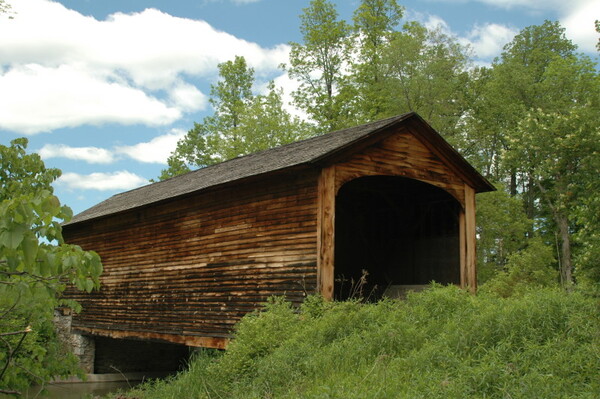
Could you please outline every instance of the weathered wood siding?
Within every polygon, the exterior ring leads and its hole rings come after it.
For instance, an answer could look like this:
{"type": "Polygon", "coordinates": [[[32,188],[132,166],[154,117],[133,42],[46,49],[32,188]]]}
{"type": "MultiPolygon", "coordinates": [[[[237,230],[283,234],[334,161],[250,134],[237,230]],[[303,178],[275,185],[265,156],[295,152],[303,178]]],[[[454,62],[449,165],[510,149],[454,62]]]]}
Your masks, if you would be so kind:
{"type": "Polygon", "coordinates": [[[318,169],[299,172],[291,172],[200,193],[102,219],[66,227],[64,233],[67,241],[98,252],[102,259],[105,270],[101,278],[102,287],[99,292],[88,295],[70,294],[83,305],[83,312],[73,319],[73,328],[85,333],[124,338],[157,339],[194,346],[223,347],[236,321],[273,295],[285,295],[296,303],[302,300],[306,292],[314,292],[316,288],[317,260],[317,195],[318,169]]]}
{"type": "Polygon", "coordinates": [[[451,170],[446,164],[407,129],[398,129],[397,133],[381,141],[335,165],[335,187],[337,192],[343,184],[355,178],[366,176],[384,175],[405,177],[419,180],[444,189],[452,195],[464,206],[464,181],[451,170]]]}

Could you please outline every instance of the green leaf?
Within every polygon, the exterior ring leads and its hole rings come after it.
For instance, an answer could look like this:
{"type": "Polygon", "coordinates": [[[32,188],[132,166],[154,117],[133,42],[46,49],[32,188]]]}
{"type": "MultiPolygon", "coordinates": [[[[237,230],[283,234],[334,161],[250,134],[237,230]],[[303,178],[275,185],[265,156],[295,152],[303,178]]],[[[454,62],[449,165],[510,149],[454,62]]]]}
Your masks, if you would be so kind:
{"type": "Polygon", "coordinates": [[[26,226],[19,224],[12,224],[8,230],[4,230],[0,235],[0,245],[12,249],[17,249],[21,243],[27,230],[26,226]]]}
{"type": "Polygon", "coordinates": [[[91,274],[95,277],[99,277],[103,270],[102,264],[100,260],[100,257],[95,253],[91,253],[92,256],[90,260],[90,264],[91,274]]]}
{"type": "Polygon", "coordinates": [[[85,291],[89,293],[90,292],[91,292],[94,287],[94,282],[92,280],[88,279],[86,279],[85,282],[84,287],[85,285],[85,291]]]}
{"type": "Polygon", "coordinates": [[[65,222],[67,222],[71,220],[73,216],[73,212],[71,208],[67,206],[63,206],[61,209],[62,213],[62,217],[65,222]]]}
{"type": "Polygon", "coordinates": [[[6,258],[7,266],[8,264],[8,269],[11,273],[12,272],[16,271],[18,267],[20,262],[18,257],[14,256],[9,256],[6,258]]]}
{"type": "Polygon", "coordinates": [[[38,242],[36,238],[33,234],[27,234],[24,238],[21,246],[23,253],[24,258],[27,265],[32,265],[36,262],[36,258],[38,249],[38,242]]]}

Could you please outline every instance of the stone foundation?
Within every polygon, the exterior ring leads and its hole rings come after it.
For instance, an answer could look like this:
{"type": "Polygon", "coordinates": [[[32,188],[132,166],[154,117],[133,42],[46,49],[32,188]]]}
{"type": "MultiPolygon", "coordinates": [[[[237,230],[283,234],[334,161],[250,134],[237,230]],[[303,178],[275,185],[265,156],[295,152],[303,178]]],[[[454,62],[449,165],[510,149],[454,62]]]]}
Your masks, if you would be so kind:
{"type": "Polygon", "coordinates": [[[85,373],[90,374],[94,373],[95,353],[95,342],[93,337],[72,333],[71,329],[72,315],[70,309],[64,308],[58,308],[54,314],[54,322],[59,340],[79,358],[80,366],[85,373]]]}

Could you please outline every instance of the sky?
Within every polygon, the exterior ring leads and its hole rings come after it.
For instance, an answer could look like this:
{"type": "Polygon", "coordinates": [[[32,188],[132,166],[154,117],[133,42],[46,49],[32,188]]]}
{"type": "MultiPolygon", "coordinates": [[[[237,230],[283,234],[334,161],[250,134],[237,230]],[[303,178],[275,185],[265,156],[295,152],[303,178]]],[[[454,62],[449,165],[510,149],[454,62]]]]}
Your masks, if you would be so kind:
{"type": "MultiPolygon", "coordinates": [[[[7,145],[15,138],[28,137],[30,152],[40,153],[47,167],[61,168],[63,175],[54,184],[56,196],[78,213],[117,193],[138,187],[157,177],[177,143],[193,125],[212,112],[209,103],[210,87],[218,78],[218,64],[242,55],[255,70],[257,94],[272,80],[288,94],[295,86],[278,67],[287,60],[291,42],[300,42],[299,17],[309,0],[5,0],[13,6],[11,16],[0,16],[0,144],[7,145]]],[[[430,27],[438,27],[472,47],[476,63],[488,66],[520,29],[549,20],[558,21],[566,28],[567,37],[579,46],[579,50],[597,61],[595,19],[600,19],[600,0],[407,0],[398,2],[405,7],[405,21],[416,20],[430,27]]],[[[334,0],[341,18],[350,20],[359,0],[334,0]]]]}

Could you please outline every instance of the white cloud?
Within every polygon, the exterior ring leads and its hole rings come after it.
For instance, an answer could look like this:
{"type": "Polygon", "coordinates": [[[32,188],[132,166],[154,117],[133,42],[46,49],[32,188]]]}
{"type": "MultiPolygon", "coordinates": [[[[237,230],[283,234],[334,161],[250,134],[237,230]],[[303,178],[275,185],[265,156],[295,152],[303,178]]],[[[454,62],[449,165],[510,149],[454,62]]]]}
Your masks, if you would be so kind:
{"type": "Polygon", "coordinates": [[[14,67],[0,76],[0,128],[31,134],[49,131],[63,127],[73,127],[85,124],[97,124],[112,122],[128,125],[139,123],[150,125],[163,125],[174,122],[182,115],[178,108],[168,106],[159,100],[150,96],[141,89],[122,84],[110,82],[109,77],[97,76],[68,65],[63,65],[55,68],[32,64],[14,67]]]}
{"type": "Polygon", "coordinates": [[[566,28],[566,35],[584,51],[592,53],[596,51],[596,44],[598,40],[598,34],[595,30],[594,20],[600,19],[600,1],[596,1],[583,2],[576,7],[573,7],[561,20],[562,25],[566,28]]]}
{"type": "Polygon", "coordinates": [[[518,32],[519,30],[498,24],[476,25],[467,36],[467,38],[462,38],[461,41],[464,44],[469,44],[473,49],[477,57],[490,59],[500,54],[504,45],[511,41],[518,32]]]}
{"type": "Polygon", "coordinates": [[[427,28],[431,30],[439,29],[443,33],[450,36],[454,36],[462,45],[469,46],[474,52],[476,59],[476,63],[480,65],[491,65],[492,59],[500,54],[504,45],[510,41],[519,30],[503,25],[490,23],[482,25],[476,25],[468,32],[464,36],[460,36],[455,33],[444,19],[436,15],[420,13],[408,10],[407,18],[419,21],[427,28]]]}
{"type": "Polygon", "coordinates": [[[108,150],[96,147],[72,147],[60,144],[58,145],[50,144],[46,144],[37,152],[43,159],[56,158],[65,158],[75,160],[81,160],[89,163],[102,164],[108,164],[115,161],[114,155],[108,150]]]}
{"type": "Polygon", "coordinates": [[[127,146],[115,146],[112,151],[107,149],[95,147],[73,147],[62,144],[45,144],[38,152],[42,158],[46,159],[55,158],[65,158],[73,160],[79,160],[94,164],[109,164],[115,162],[124,156],[128,157],[143,163],[150,163],[167,164],[167,159],[176,148],[177,142],[186,135],[186,131],[179,129],[172,129],[170,133],[158,136],[149,141],[127,146]]]}
{"type": "Polygon", "coordinates": [[[600,1],[596,0],[547,0],[543,1],[535,0],[477,0],[483,3],[505,8],[513,8],[518,7],[528,9],[534,11],[553,11],[557,14],[562,26],[566,28],[566,33],[567,37],[579,46],[580,50],[592,53],[595,53],[595,45],[598,39],[597,32],[595,32],[594,21],[600,18],[600,1]]]}
{"type": "Polygon", "coordinates": [[[204,79],[210,81],[216,77],[216,64],[232,59],[236,55],[243,55],[259,76],[276,73],[279,63],[286,61],[289,47],[281,45],[268,49],[217,30],[204,21],[175,17],[155,9],[130,14],[116,13],[101,21],[66,8],[62,4],[47,0],[18,0],[13,6],[19,17],[3,23],[0,39],[0,71],[3,113],[0,117],[0,128],[31,134],[63,127],[107,123],[159,125],[171,123],[187,112],[201,111],[206,105],[205,95],[192,85],[191,79],[204,79]]]}
{"type": "Polygon", "coordinates": [[[183,111],[192,111],[205,108],[208,101],[206,96],[194,86],[181,81],[179,84],[174,85],[169,94],[172,104],[183,111]]]}
{"type": "Polygon", "coordinates": [[[145,142],[130,146],[124,146],[116,147],[115,151],[126,155],[138,161],[146,163],[156,163],[165,164],[167,163],[167,159],[175,149],[178,141],[184,137],[186,133],[185,131],[175,129],[170,133],[156,137],[149,142],[145,142]]]}
{"type": "MultiPolygon", "coordinates": [[[[291,115],[296,116],[303,120],[308,120],[309,118],[307,114],[302,110],[292,105],[293,101],[292,93],[299,88],[300,82],[296,80],[290,79],[288,75],[284,73],[273,79],[276,88],[281,88],[283,92],[282,99],[284,105],[284,109],[288,111],[291,115]]],[[[265,84],[260,91],[263,94],[267,94],[268,90],[268,86],[265,84]]]]}
{"type": "Polygon", "coordinates": [[[568,38],[578,45],[581,50],[592,53],[596,52],[595,45],[598,39],[597,31],[595,33],[594,21],[600,18],[600,1],[596,0],[546,0],[542,1],[538,0],[432,0],[432,2],[439,2],[458,3],[462,4],[470,2],[477,2],[496,7],[506,9],[514,9],[519,8],[535,13],[541,12],[555,14],[560,21],[562,26],[566,28],[566,34],[568,38]]]}
{"type": "Polygon", "coordinates": [[[94,173],[85,175],[74,173],[65,173],[57,180],[57,184],[66,186],[69,189],[100,190],[98,191],[122,190],[126,190],[136,188],[149,183],[148,180],[142,177],[127,171],[120,171],[112,173],[94,173]]]}
{"type": "MultiPolygon", "coordinates": [[[[450,28],[446,21],[439,17],[435,15],[428,15],[423,22],[423,24],[427,29],[432,30],[436,30],[438,29],[443,32],[447,34],[451,34],[450,28]]],[[[423,18],[422,14],[420,17],[423,18]]]]}

